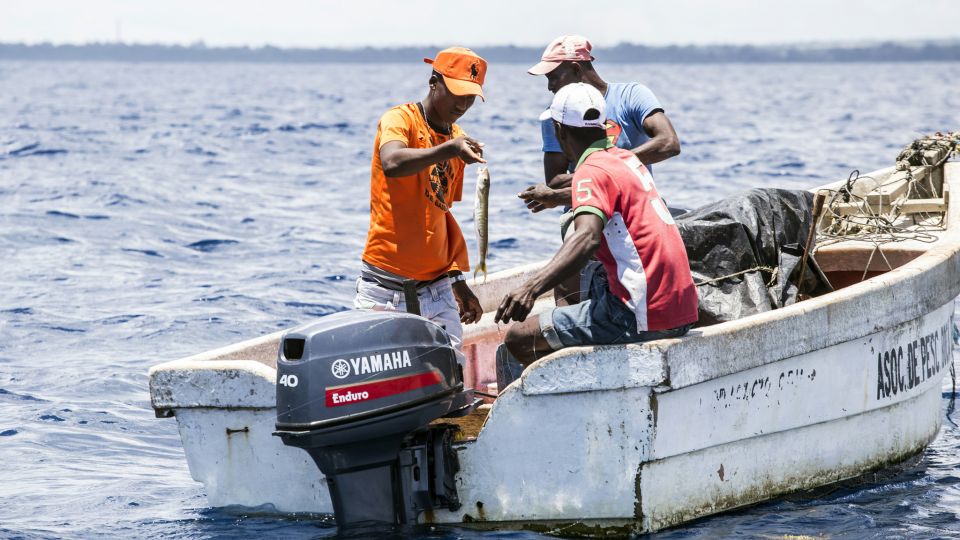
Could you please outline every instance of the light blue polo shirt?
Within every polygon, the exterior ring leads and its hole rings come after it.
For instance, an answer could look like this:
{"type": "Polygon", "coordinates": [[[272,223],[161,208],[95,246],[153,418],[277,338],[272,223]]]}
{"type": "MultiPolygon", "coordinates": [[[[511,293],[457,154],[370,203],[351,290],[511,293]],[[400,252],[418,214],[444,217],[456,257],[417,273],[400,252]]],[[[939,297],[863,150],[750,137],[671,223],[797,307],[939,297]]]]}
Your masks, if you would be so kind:
{"type": "MultiPolygon", "coordinates": [[[[616,142],[617,147],[630,150],[642,144],[651,138],[643,131],[642,123],[646,117],[658,110],[663,110],[660,102],[649,88],[639,83],[609,83],[605,94],[606,112],[607,120],[614,122],[620,126],[621,132],[616,142]]],[[[541,127],[543,143],[543,152],[561,152],[561,148],[555,136],[552,120],[548,119],[542,122],[541,127]]],[[[653,168],[650,164],[644,164],[652,175],[653,168]]]]}

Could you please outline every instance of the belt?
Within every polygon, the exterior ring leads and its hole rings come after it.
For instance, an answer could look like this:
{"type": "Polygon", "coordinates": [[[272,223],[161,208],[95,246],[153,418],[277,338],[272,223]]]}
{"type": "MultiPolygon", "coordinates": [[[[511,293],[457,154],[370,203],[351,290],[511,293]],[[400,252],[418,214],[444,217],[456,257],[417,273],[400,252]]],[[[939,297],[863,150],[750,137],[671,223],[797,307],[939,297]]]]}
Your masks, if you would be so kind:
{"type": "MultiPolygon", "coordinates": [[[[361,279],[367,282],[376,284],[386,289],[399,292],[403,292],[404,290],[403,283],[388,279],[363,271],[361,273],[361,279]]],[[[431,280],[415,281],[415,288],[418,289],[437,283],[448,277],[445,273],[431,280]]]]}

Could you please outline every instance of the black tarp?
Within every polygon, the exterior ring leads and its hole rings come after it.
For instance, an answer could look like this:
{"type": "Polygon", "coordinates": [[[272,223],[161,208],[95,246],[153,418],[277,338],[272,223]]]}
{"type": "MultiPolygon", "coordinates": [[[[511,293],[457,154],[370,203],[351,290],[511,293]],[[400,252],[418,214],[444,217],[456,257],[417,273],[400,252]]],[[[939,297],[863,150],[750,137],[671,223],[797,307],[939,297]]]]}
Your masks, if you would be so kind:
{"type": "MultiPolygon", "coordinates": [[[[777,189],[754,189],[685,213],[675,218],[686,248],[694,280],[698,285],[700,316],[698,327],[731,320],[793,304],[797,300],[799,271],[803,250],[810,230],[813,196],[811,192],[777,189]]],[[[804,278],[804,293],[813,296],[829,291],[829,285],[810,256],[804,278]]]]}

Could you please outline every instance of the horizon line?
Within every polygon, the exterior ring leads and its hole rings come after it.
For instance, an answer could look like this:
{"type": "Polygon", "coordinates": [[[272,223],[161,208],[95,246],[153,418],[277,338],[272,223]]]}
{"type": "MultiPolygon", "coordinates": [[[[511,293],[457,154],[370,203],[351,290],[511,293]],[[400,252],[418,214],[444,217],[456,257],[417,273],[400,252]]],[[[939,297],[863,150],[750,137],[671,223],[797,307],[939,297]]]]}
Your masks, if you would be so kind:
{"type": "MultiPolygon", "coordinates": [[[[15,42],[0,41],[0,46],[53,47],[85,47],[106,45],[136,47],[172,47],[206,49],[241,49],[256,50],[265,49],[288,50],[324,50],[347,51],[433,48],[444,47],[435,43],[382,45],[276,45],[268,43],[262,44],[208,44],[203,40],[197,40],[189,43],[161,42],[146,42],[119,40],[98,40],[82,42],[63,42],[45,41],[27,42],[23,41],[15,42]]],[[[885,45],[909,46],[938,45],[960,45],[960,37],[950,38],[864,40],[836,40],[803,41],[768,43],[685,43],[651,44],[623,41],[611,46],[594,47],[599,51],[627,46],[632,47],[663,48],[717,48],[722,47],[745,48],[781,48],[785,47],[806,48],[835,48],[839,49],[875,47],[885,45]]],[[[470,45],[474,49],[495,48],[540,49],[540,45],[521,45],[510,43],[487,44],[470,45]]]]}

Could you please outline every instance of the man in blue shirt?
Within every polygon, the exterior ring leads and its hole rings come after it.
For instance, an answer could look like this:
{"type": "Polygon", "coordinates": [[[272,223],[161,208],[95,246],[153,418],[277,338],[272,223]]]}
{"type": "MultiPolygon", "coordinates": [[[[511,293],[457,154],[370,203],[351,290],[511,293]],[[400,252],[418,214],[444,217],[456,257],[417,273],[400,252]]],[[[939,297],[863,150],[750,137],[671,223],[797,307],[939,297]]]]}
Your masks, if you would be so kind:
{"type": "MultiPolygon", "coordinates": [[[[560,88],[572,83],[582,82],[597,88],[605,98],[608,133],[616,146],[633,152],[652,175],[653,164],[680,154],[679,138],[656,97],[645,85],[637,83],[606,83],[593,68],[592,44],[585,37],[572,35],[558,37],[545,49],[540,62],[528,70],[531,75],[546,75],[549,90],[555,94],[560,88]]],[[[571,182],[570,165],[555,137],[552,122],[542,122],[545,183],[532,185],[518,195],[533,213],[558,206],[569,206],[571,202],[571,182]]],[[[579,302],[580,283],[571,282],[558,286],[555,295],[558,305],[565,305],[579,302]]]]}

